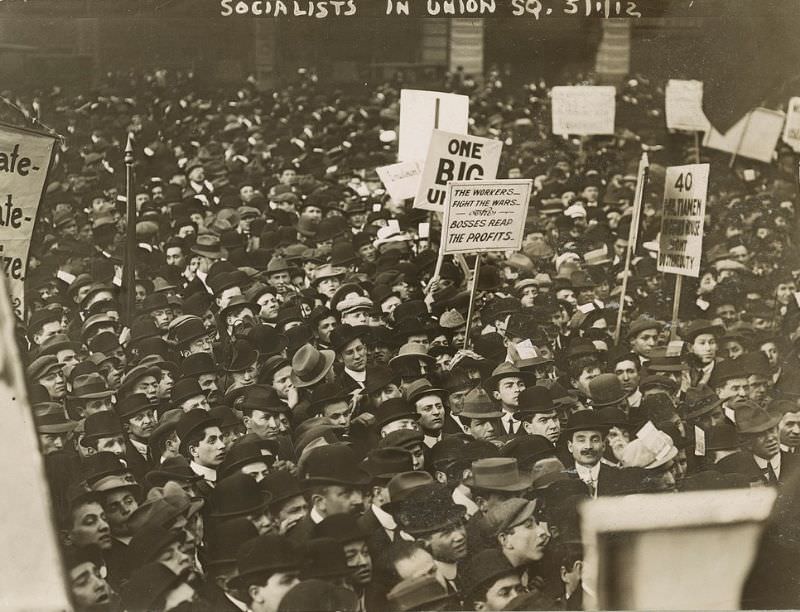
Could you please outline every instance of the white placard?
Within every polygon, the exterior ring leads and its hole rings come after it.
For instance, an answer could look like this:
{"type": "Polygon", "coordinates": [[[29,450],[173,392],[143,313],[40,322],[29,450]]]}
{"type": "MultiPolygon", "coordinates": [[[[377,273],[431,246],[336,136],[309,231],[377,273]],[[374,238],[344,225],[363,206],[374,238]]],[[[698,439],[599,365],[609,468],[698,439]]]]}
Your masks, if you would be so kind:
{"type": "Polygon", "coordinates": [[[760,161],[767,163],[771,161],[775,147],[781,135],[785,117],[784,113],[764,108],[758,108],[744,117],[724,134],[719,133],[712,127],[706,134],[703,142],[704,146],[760,161]]]}
{"type": "Polygon", "coordinates": [[[616,91],[613,86],[558,86],[552,88],[552,133],[560,135],[613,135],[615,123],[615,97],[616,91]]]}
{"type": "Polygon", "coordinates": [[[530,179],[491,181],[454,181],[448,183],[448,203],[443,216],[441,249],[444,254],[469,253],[506,250],[517,250],[521,248],[532,183],[530,179]]]}
{"type": "Polygon", "coordinates": [[[789,100],[788,111],[786,116],[783,134],[783,140],[796,152],[800,152],[800,97],[793,97],[789,100]]]}
{"type": "Polygon", "coordinates": [[[398,152],[398,161],[424,160],[427,153],[432,131],[438,129],[459,134],[467,134],[469,113],[469,97],[464,95],[422,90],[401,89],[398,152]]]}
{"type": "Polygon", "coordinates": [[[709,164],[695,164],[691,165],[668,167],[666,173],[662,218],[657,265],[657,269],[662,272],[698,277],[702,252],[703,233],[709,171],[709,164]]]}
{"type": "Polygon", "coordinates": [[[669,129],[691,131],[700,131],[704,132],[709,129],[710,124],[703,111],[702,105],[703,99],[703,82],[695,80],[684,80],[670,79],[667,84],[665,91],[665,108],[666,124],[669,129]]]}
{"type": "Polygon", "coordinates": [[[452,181],[482,181],[495,179],[502,149],[502,141],[473,136],[469,136],[438,130],[434,130],[418,190],[414,203],[414,208],[443,213],[447,194],[447,182],[452,181]]]}
{"type": "Polygon", "coordinates": [[[388,193],[395,199],[400,200],[414,197],[417,193],[424,162],[419,160],[413,160],[394,164],[376,168],[377,173],[384,185],[388,193]]]}

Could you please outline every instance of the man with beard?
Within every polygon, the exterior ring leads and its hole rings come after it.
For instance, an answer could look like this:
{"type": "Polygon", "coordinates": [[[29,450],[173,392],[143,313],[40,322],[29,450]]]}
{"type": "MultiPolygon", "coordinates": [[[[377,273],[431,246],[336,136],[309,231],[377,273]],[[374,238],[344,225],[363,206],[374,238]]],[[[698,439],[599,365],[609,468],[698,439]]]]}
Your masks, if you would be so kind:
{"type": "Polygon", "coordinates": [[[154,407],[143,394],[131,394],[122,399],[116,409],[122,423],[123,428],[127,435],[127,441],[124,458],[129,468],[138,482],[144,482],[145,474],[155,467],[149,460],[148,447],[148,441],[157,423],[156,411],[154,407]]]}
{"type": "Polygon", "coordinates": [[[522,421],[525,433],[540,435],[546,438],[555,445],[561,433],[560,421],[549,389],[539,385],[535,385],[526,389],[519,395],[519,408],[514,415],[515,420],[522,421]]]}
{"type": "Polygon", "coordinates": [[[296,544],[306,543],[312,536],[314,527],[328,517],[339,514],[347,514],[360,515],[364,509],[364,499],[370,480],[369,474],[359,464],[358,457],[350,447],[343,444],[330,444],[311,449],[306,455],[302,470],[304,478],[302,482],[306,490],[310,505],[309,515],[300,520],[288,533],[289,538],[296,544]]]}
{"type": "Polygon", "coordinates": [[[357,517],[352,514],[338,514],[326,518],[314,527],[313,538],[327,537],[336,541],[342,546],[347,565],[352,570],[352,574],[347,578],[347,582],[359,598],[359,611],[381,610],[378,606],[380,595],[375,588],[371,588],[373,576],[373,561],[367,543],[368,535],[361,529],[357,517]]]}
{"type": "Polygon", "coordinates": [[[567,441],[567,448],[574,461],[574,470],[571,475],[586,484],[592,497],[596,498],[600,495],[613,494],[624,482],[620,470],[607,465],[601,462],[604,449],[604,438],[608,429],[608,424],[603,420],[602,416],[593,410],[580,410],[570,415],[564,434],[567,441]]]}
{"type": "Polygon", "coordinates": [[[798,470],[800,459],[798,455],[781,451],[778,426],[781,419],[779,415],[769,413],[751,400],[739,400],[733,402],[730,407],[734,410],[736,417],[736,428],[739,439],[740,452],[724,457],[715,465],[722,473],[736,473],[745,475],[752,484],[781,485],[789,480],[798,470]]]}
{"type": "Polygon", "coordinates": [[[220,422],[204,410],[196,409],[187,412],[177,421],[176,432],[180,441],[179,449],[182,455],[190,461],[190,467],[195,474],[203,477],[203,481],[197,486],[202,493],[208,494],[215,485],[217,480],[217,469],[224,461],[226,450],[220,426],[220,422]]]}

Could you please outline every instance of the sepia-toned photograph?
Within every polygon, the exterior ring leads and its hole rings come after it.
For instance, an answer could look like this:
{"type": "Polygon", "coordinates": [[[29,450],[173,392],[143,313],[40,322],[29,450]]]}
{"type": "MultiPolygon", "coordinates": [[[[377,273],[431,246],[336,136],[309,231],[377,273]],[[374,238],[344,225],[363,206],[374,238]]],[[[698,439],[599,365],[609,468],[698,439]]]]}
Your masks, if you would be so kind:
{"type": "Polygon", "coordinates": [[[0,411],[6,439],[0,446],[0,612],[333,612],[800,609],[800,1],[777,0],[0,0],[0,331],[0,411]]]}

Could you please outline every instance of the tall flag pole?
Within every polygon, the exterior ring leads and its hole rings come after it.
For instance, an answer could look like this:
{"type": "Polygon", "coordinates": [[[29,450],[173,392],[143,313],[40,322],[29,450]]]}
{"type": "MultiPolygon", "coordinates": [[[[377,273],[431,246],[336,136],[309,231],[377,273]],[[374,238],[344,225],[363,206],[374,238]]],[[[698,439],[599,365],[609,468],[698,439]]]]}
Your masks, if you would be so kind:
{"type": "Polygon", "coordinates": [[[132,326],[135,310],[135,264],[136,242],[136,204],[134,199],[133,176],[134,153],[131,134],[129,134],[125,150],[124,161],[126,168],[126,192],[127,214],[125,259],[123,273],[123,290],[125,297],[125,309],[128,328],[132,326]]]}

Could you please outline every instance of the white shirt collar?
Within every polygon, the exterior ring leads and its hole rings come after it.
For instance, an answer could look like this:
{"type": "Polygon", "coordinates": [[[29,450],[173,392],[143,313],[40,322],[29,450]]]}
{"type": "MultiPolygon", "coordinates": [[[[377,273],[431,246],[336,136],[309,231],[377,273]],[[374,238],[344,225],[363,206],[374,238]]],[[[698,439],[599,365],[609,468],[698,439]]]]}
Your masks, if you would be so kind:
{"type": "Polygon", "coordinates": [[[129,440],[132,446],[147,460],[148,454],[148,448],[147,444],[140,442],[129,437],[129,440]]]}
{"type": "Polygon", "coordinates": [[[629,406],[634,407],[639,407],[643,398],[641,391],[637,388],[627,399],[629,406]]]}
{"type": "Polygon", "coordinates": [[[324,517],[319,513],[315,507],[312,507],[311,512],[310,510],[309,516],[314,524],[317,524],[323,521],[325,517],[324,517]]]}
{"type": "Polygon", "coordinates": [[[440,432],[439,436],[432,436],[425,434],[423,440],[424,444],[429,448],[432,448],[436,444],[443,438],[440,432]]]}
{"type": "Polygon", "coordinates": [[[753,457],[756,463],[761,470],[765,470],[768,469],[768,464],[771,464],[776,477],[780,477],[781,457],[781,453],[777,452],[769,461],[753,454],[753,457]]]}
{"type": "Polygon", "coordinates": [[[211,483],[215,483],[217,479],[217,473],[215,469],[206,467],[199,464],[191,460],[190,464],[190,468],[198,475],[202,476],[207,482],[211,483]]]}
{"type": "Polygon", "coordinates": [[[591,481],[596,484],[598,482],[600,467],[600,461],[592,467],[588,468],[578,463],[575,464],[577,474],[580,479],[585,482],[591,481]]]}
{"type": "Polygon", "coordinates": [[[455,581],[457,573],[457,565],[452,563],[448,563],[441,561],[435,560],[435,564],[436,563],[443,578],[449,581],[455,581]]]}
{"type": "Polygon", "coordinates": [[[347,374],[357,382],[364,384],[366,380],[366,370],[359,372],[350,369],[345,367],[344,370],[347,374]]]}
{"type": "Polygon", "coordinates": [[[466,514],[467,518],[471,518],[478,510],[478,507],[473,500],[468,497],[464,489],[466,488],[464,485],[460,484],[455,487],[451,496],[454,502],[454,503],[462,505],[466,508],[466,514]]]}
{"type": "Polygon", "coordinates": [[[378,506],[372,503],[372,510],[376,518],[382,527],[386,530],[393,531],[398,527],[393,517],[388,513],[378,506]]]}
{"type": "Polygon", "coordinates": [[[247,612],[248,606],[244,603],[228,594],[227,592],[224,592],[225,597],[236,607],[243,612],[247,612]]]}

